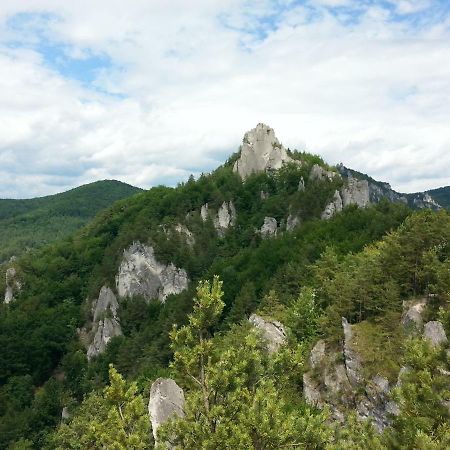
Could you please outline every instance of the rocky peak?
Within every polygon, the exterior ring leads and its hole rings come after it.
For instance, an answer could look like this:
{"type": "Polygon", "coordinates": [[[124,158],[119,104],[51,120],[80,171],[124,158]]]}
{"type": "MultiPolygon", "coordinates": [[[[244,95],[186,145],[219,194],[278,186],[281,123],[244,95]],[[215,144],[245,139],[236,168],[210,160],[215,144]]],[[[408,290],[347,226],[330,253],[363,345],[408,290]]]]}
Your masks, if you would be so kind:
{"type": "Polygon", "coordinates": [[[239,159],[235,163],[233,169],[236,172],[244,179],[253,173],[262,172],[269,170],[276,170],[281,168],[284,163],[293,161],[291,157],[287,154],[286,150],[276,137],[273,129],[264,124],[259,123],[255,128],[247,132],[244,136],[243,142],[239,159]]]}

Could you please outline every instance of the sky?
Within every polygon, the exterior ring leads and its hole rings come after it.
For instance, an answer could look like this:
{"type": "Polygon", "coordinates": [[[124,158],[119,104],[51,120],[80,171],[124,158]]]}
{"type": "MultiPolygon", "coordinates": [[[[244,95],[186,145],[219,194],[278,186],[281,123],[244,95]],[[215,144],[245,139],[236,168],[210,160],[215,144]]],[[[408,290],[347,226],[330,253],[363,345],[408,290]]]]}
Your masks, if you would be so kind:
{"type": "Polygon", "coordinates": [[[27,198],[55,193],[99,179],[116,179],[144,188],[160,184],[172,185],[216,168],[238,149],[245,132],[261,121],[271,126],[285,147],[319,154],[330,164],[340,163],[388,183],[401,192],[416,192],[450,184],[450,0],[85,0],[0,0],[0,198],[27,198]]]}

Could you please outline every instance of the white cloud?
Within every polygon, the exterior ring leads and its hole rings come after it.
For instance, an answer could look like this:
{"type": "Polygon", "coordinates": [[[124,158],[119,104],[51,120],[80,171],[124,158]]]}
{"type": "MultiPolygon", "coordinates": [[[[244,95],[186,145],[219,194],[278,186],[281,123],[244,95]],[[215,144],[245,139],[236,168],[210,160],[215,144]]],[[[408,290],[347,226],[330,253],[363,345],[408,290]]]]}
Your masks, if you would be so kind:
{"type": "MultiPolygon", "coordinates": [[[[0,117],[0,196],[32,196],[54,192],[99,178],[116,178],[142,186],[185,179],[192,172],[207,171],[225,160],[238,146],[245,131],[262,121],[273,126],[282,142],[291,148],[299,146],[323,155],[332,163],[340,162],[389,182],[397,189],[412,191],[450,184],[450,131],[447,123],[450,112],[450,59],[448,19],[444,17],[421,31],[407,22],[394,22],[387,8],[358,6],[360,17],[348,26],[327,11],[327,7],[355,4],[345,0],[317,0],[306,7],[294,7],[290,2],[250,1],[200,0],[142,1],[99,0],[87,2],[61,2],[54,0],[32,0],[25,3],[3,0],[0,6],[0,117]],[[40,40],[65,46],[64,53],[80,60],[92,54],[107,56],[113,64],[100,71],[94,84],[100,91],[60,75],[32,43],[40,40]],[[23,34],[5,24],[18,12],[46,13],[36,30],[26,34],[28,50],[5,45],[23,34]],[[321,3],[319,10],[310,8],[321,3]]],[[[418,8],[420,1],[398,2],[398,11],[407,12],[407,3],[418,8]]]]}

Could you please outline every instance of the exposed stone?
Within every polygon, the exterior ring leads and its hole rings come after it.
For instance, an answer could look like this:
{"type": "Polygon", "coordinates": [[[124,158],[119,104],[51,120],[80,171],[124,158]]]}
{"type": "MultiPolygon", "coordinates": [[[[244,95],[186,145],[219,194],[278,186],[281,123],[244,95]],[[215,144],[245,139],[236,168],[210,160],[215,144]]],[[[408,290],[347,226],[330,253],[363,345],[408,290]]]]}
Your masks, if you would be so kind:
{"type": "Polygon", "coordinates": [[[321,216],[321,218],[326,220],[331,218],[335,214],[341,211],[342,211],[343,206],[342,199],[340,193],[336,190],[333,197],[332,201],[326,206],[321,216]]]}
{"type": "Polygon", "coordinates": [[[301,177],[298,185],[298,191],[304,191],[305,189],[305,183],[303,177],[301,177]]]}
{"type": "Polygon", "coordinates": [[[317,407],[323,407],[323,402],[321,396],[321,392],[320,387],[313,377],[310,373],[304,373],[303,378],[303,392],[304,398],[307,404],[317,407]]]}
{"type": "Polygon", "coordinates": [[[354,178],[348,178],[348,184],[341,189],[341,193],[342,203],[344,208],[349,205],[354,204],[360,207],[366,207],[370,203],[369,194],[369,186],[367,180],[358,180],[354,178]]]}
{"type": "Polygon", "coordinates": [[[289,214],[289,215],[286,222],[286,230],[288,231],[292,231],[295,227],[301,223],[300,218],[296,215],[289,214]]]}
{"type": "Polygon", "coordinates": [[[279,321],[273,320],[266,320],[256,314],[252,314],[249,319],[249,322],[254,326],[262,331],[262,335],[265,340],[267,344],[267,349],[269,353],[274,353],[285,343],[287,338],[285,330],[283,325],[279,321]]]}
{"type": "Polygon", "coordinates": [[[261,172],[280,169],[286,163],[291,162],[300,163],[293,160],[287,153],[285,149],[275,136],[274,130],[266,125],[261,123],[253,129],[247,132],[244,137],[239,159],[235,163],[233,169],[236,172],[244,179],[253,173],[261,172]]]}
{"type": "Polygon", "coordinates": [[[116,297],[110,288],[103,286],[100,291],[98,299],[93,302],[92,311],[93,320],[92,333],[94,335],[93,339],[88,348],[87,355],[89,360],[97,356],[105,351],[108,344],[111,339],[122,334],[118,312],[119,306],[116,297]]]}
{"type": "Polygon", "coordinates": [[[438,347],[447,343],[448,341],[444,328],[441,322],[437,321],[430,321],[425,324],[424,328],[424,332],[423,334],[425,339],[434,347],[438,347]]]}
{"type": "Polygon", "coordinates": [[[175,227],[175,231],[177,231],[180,235],[184,235],[185,239],[186,242],[188,246],[193,247],[195,244],[195,238],[193,234],[185,225],[181,224],[177,224],[175,227]]]}
{"type": "Polygon", "coordinates": [[[124,250],[123,257],[116,278],[117,291],[120,297],[132,297],[137,295],[141,295],[148,300],[155,299],[159,299],[162,303],[169,295],[178,294],[187,289],[189,280],[185,270],[177,267],[172,263],[164,264],[157,261],[155,256],[153,247],[142,244],[139,242],[134,242],[129,248],[124,250]]]}
{"type": "MultiPolygon", "coordinates": [[[[351,386],[349,382],[348,375],[345,365],[334,363],[325,368],[324,376],[323,377],[324,383],[332,400],[339,398],[342,403],[345,399],[342,395],[345,392],[351,392],[351,386]]],[[[350,399],[351,395],[346,397],[348,399],[350,399]]]]}
{"type": "Polygon", "coordinates": [[[403,312],[401,320],[401,323],[406,332],[410,334],[415,334],[419,333],[422,329],[423,325],[423,320],[422,316],[425,308],[427,304],[427,299],[422,297],[421,299],[417,299],[403,302],[403,312]]]}
{"type": "Polygon", "coordinates": [[[327,180],[330,181],[334,179],[334,177],[341,177],[338,173],[324,169],[324,168],[317,164],[314,164],[310,172],[309,179],[312,180],[316,180],[323,181],[327,180]]]}
{"type": "Polygon", "coordinates": [[[20,292],[22,286],[20,281],[19,281],[16,269],[13,267],[9,267],[6,272],[6,286],[4,298],[4,303],[7,304],[15,300],[14,295],[20,292]]]}
{"type": "Polygon", "coordinates": [[[425,192],[426,193],[421,193],[415,194],[413,201],[414,206],[420,209],[427,209],[438,210],[442,209],[442,206],[437,202],[433,199],[429,193],[425,192]]]}
{"type": "Polygon", "coordinates": [[[321,364],[325,357],[325,350],[326,348],[325,341],[321,339],[314,346],[311,351],[309,360],[310,362],[311,368],[315,368],[319,365],[321,364]]]}
{"type": "Polygon", "coordinates": [[[261,236],[263,239],[268,238],[277,234],[277,227],[278,227],[276,219],[272,217],[266,217],[265,216],[263,225],[262,225],[260,230],[261,236]]]}
{"type": "Polygon", "coordinates": [[[342,319],[342,323],[344,335],[343,352],[344,352],[345,364],[349,381],[354,386],[358,385],[362,381],[361,372],[361,360],[359,355],[353,348],[352,338],[353,338],[352,326],[348,323],[347,319],[343,317],[342,319]]]}
{"type": "Polygon", "coordinates": [[[203,222],[206,222],[209,216],[209,207],[207,202],[206,204],[202,205],[200,213],[202,218],[203,222]]]}
{"type": "Polygon", "coordinates": [[[70,419],[71,417],[71,415],[69,411],[68,407],[63,407],[61,414],[61,419],[62,421],[66,421],[70,419]]]}
{"type": "MultiPolygon", "coordinates": [[[[170,379],[158,378],[151,386],[148,409],[152,426],[152,432],[156,443],[158,443],[157,431],[159,427],[174,418],[180,417],[184,417],[184,405],[185,401],[183,391],[174,380],[170,379]]],[[[165,442],[165,446],[171,449],[173,446],[169,443],[165,442]]]]}
{"type": "Polygon", "coordinates": [[[219,236],[223,237],[226,231],[230,226],[234,226],[236,219],[236,211],[233,202],[229,201],[230,202],[224,202],[219,209],[217,215],[214,220],[214,226],[219,235],[219,236]]]}

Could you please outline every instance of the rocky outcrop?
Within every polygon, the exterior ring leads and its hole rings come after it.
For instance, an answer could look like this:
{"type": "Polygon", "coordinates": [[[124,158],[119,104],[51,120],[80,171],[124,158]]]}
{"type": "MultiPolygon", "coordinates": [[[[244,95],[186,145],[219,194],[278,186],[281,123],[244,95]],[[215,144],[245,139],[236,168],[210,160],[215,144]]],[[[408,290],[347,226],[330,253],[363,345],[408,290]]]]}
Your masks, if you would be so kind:
{"type": "Polygon", "coordinates": [[[348,178],[348,184],[341,189],[341,195],[343,207],[354,204],[360,207],[366,207],[370,203],[369,196],[369,186],[367,180],[358,180],[354,178],[348,178]]]}
{"type": "Polygon", "coordinates": [[[332,201],[326,206],[321,216],[321,218],[326,220],[329,219],[337,213],[341,211],[342,211],[343,206],[342,199],[340,193],[336,190],[333,197],[332,201]]]}
{"type": "Polygon", "coordinates": [[[216,217],[214,219],[214,226],[219,235],[219,236],[223,237],[227,229],[235,224],[236,220],[236,211],[233,202],[229,201],[230,202],[223,202],[217,213],[216,217]]]}
{"type": "Polygon", "coordinates": [[[115,295],[110,288],[103,286],[100,291],[98,299],[93,302],[92,309],[92,332],[93,338],[87,350],[87,356],[89,360],[97,356],[105,351],[108,344],[111,339],[122,334],[118,313],[119,305],[115,295]]]}
{"type": "Polygon", "coordinates": [[[189,247],[193,247],[195,244],[195,238],[193,234],[185,225],[181,224],[177,224],[175,227],[175,231],[180,235],[184,237],[186,243],[189,247]]]}
{"type": "Polygon", "coordinates": [[[343,349],[344,356],[346,369],[348,378],[352,386],[356,386],[360,383],[362,379],[361,374],[361,359],[359,355],[353,348],[353,342],[352,344],[353,337],[352,326],[348,323],[347,319],[343,317],[342,320],[342,324],[344,336],[343,349]]]}
{"type": "Polygon", "coordinates": [[[260,123],[253,129],[247,132],[244,137],[239,158],[234,164],[233,171],[238,173],[243,180],[253,173],[255,173],[280,169],[286,163],[295,161],[288,155],[286,150],[278,140],[275,135],[274,130],[265,124],[260,123]]]}
{"type": "Polygon", "coordinates": [[[252,314],[249,319],[249,322],[258,329],[261,330],[263,338],[264,338],[269,354],[276,352],[282,345],[286,343],[287,336],[283,325],[279,321],[273,320],[267,320],[256,314],[252,314]]]}
{"type": "Polygon", "coordinates": [[[424,329],[423,335],[424,339],[430,343],[432,347],[438,347],[446,344],[448,341],[444,328],[442,323],[438,321],[430,321],[425,324],[424,329]]]}
{"type": "Polygon", "coordinates": [[[303,177],[301,177],[298,185],[298,191],[300,191],[301,192],[305,190],[305,183],[303,177]]]}
{"type": "MultiPolygon", "coordinates": [[[[184,417],[184,406],[185,402],[183,390],[178,386],[176,382],[171,379],[158,378],[151,386],[149,403],[148,408],[150,418],[152,426],[152,432],[156,443],[158,443],[158,438],[157,433],[159,427],[171,419],[178,417],[184,417]]],[[[171,444],[166,442],[165,447],[172,448],[171,444]]]]}
{"type": "Polygon", "coordinates": [[[310,180],[329,181],[333,180],[335,177],[339,177],[341,176],[337,173],[332,171],[329,171],[325,169],[317,164],[314,164],[310,171],[309,178],[310,180]]]}
{"type": "Polygon", "coordinates": [[[417,335],[422,331],[423,325],[423,313],[427,304],[427,298],[421,298],[417,299],[403,302],[403,312],[401,320],[401,324],[407,334],[413,335],[417,335]]]}
{"type": "Polygon", "coordinates": [[[156,259],[153,247],[145,245],[139,242],[135,242],[129,248],[124,250],[123,257],[116,278],[116,285],[119,296],[123,298],[140,295],[148,300],[155,299],[159,299],[162,303],[169,295],[178,294],[187,289],[189,280],[185,269],[177,268],[173,263],[165,264],[161,263],[156,259]]]}
{"type": "Polygon", "coordinates": [[[206,222],[208,220],[209,214],[209,207],[208,203],[204,203],[206,204],[202,205],[200,212],[201,217],[203,221],[204,222],[206,222]]]}
{"type": "Polygon", "coordinates": [[[265,239],[276,235],[278,226],[277,221],[275,218],[271,217],[266,217],[265,216],[263,225],[261,226],[260,233],[262,238],[265,239]]]}
{"type": "Polygon", "coordinates": [[[413,197],[412,202],[414,206],[415,207],[419,209],[427,209],[438,210],[442,209],[441,205],[433,199],[429,193],[425,192],[426,193],[421,193],[413,194],[413,197]]]}
{"type": "Polygon", "coordinates": [[[287,216],[286,227],[286,231],[291,231],[301,223],[301,221],[299,217],[297,215],[289,214],[288,218],[287,216]]]}
{"type": "Polygon", "coordinates": [[[18,277],[17,271],[13,266],[7,269],[5,277],[6,277],[6,286],[4,298],[4,303],[8,304],[9,303],[15,300],[15,294],[19,293],[21,289],[22,285],[18,277]]]}
{"type": "Polygon", "coordinates": [[[326,405],[330,408],[331,416],[334,420],[344,421],[344,412],[350,408],[355,410],[359,419],[364,420],[371,420],[375,427],[380,431],[390,424],[392,415],[398,414],[397,405],[390,400],[390,387],[387,379],[378,375],[370,380],[364,379],[362,372],[362,360],[356,349],[355,337],[352,327],[344,317],[342,321],[344,338],[340,349],[334,346],[330,349],[325,341],[319,340],[311,351],[309,362],[311,370],[303,376],[303,389],[305,401],[320,408],[326,405]]]}

